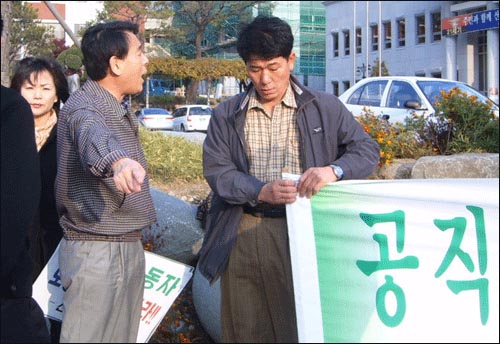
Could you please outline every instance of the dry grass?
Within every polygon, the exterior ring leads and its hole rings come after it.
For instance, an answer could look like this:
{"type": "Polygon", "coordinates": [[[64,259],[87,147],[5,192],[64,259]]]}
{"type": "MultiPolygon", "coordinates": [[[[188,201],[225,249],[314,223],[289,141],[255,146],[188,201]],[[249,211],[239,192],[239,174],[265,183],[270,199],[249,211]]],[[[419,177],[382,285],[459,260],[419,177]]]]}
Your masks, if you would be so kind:
{"type": "Polygon", "coordinates": [[[190,203],[197,204],[207,196],[210,191],[210,188],[206,181],[202,180],[188,182],[186,181],[179,180],[168,183],[158,181],[151,179],[151,187],[155,188],[168,194],[171,196],[179,198],[185,201],[190,203]]]}

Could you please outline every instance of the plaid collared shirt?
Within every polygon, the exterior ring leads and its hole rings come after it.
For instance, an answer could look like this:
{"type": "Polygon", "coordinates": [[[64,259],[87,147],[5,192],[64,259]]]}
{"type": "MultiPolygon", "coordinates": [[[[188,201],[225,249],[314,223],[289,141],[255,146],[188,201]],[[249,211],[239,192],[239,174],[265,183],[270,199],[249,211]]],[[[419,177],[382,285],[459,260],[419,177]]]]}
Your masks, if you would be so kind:
{"type": "Polygon", "coordinates": [[[249,159],[250,167],[250,174],[262,181],[267,183],[278,179],[282,179],[282,172],[284,168],[288,173],[301,174],[300,147],[299,148],[300,137],[297,122],[297,107],[293,91],[290,84],[281,102],[276,105],[272,113],[267,113],[262,105],[258,100],[255,91],[250,95],[249,103],[244,130],[247,146],[247,155],[249,159]]]}

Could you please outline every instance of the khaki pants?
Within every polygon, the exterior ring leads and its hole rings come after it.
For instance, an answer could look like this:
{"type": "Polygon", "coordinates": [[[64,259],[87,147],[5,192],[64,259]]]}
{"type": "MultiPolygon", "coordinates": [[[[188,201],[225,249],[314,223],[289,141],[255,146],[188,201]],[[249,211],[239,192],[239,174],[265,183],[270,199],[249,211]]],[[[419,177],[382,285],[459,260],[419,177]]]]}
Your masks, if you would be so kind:
{"type": "Polygon", "coordinates": [[[283,342],[291,343],[298,341],[292,275],[287,231],[286,218],[261,218],[247,214],[243,214],[239,230],[238,237],[231,253],[228,265],[221,277],[221,314],[222,336],[224,342],[247,342],[260,343],[283,342]]]}
{"type": "Polygon", "coordinates": [[[144,293],[145,259],[144,251],[140,241],[132,242],[69,241],[62,239],[60,248],[59,261],[63,287],[66,289],[63,298],[64,307],[60,343],[136,343],[140,319],[144,293]]]}

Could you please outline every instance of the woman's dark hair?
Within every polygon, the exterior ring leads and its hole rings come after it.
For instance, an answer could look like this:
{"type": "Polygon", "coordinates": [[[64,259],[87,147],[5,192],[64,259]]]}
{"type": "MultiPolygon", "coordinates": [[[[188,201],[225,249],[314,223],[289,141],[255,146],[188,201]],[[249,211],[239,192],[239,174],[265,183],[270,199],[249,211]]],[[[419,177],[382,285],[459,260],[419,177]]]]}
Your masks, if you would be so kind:
{"type": "Polygon", "coordinates": [[[86,71],[90,79],[97,81],[101,80],[107,75],[109,66],[109,61],[112,55],[122,59],[127,56],[129,49],[129,42],[126,32],[130,32],[137,36],[138,32],[138,24],[128,21],[114,21],[110,22],[102,23],[89,27],[84,33],[81,44],[81,48],[83,55],[83,62],[86,71]]]}
{"type": "Polygon", "coordinates": [[[294,39],[290,25],[279,18],[261,15],[259,15],[250,23],[243,28],[238,35],[237,46],[238,53],[245,63],[252,57],[257,57],[266,60],[278,57],[283,57],[288,59],[292,51],[294,39]]]}
{"type": "Polygon", "coordinates": [[[54,103],[53,108],[58,114],[62,102],[63,104],[68,99],[69,95],[68,83],[62,67],[55,59],[49,58],[26,57],[17,63],[12,79],[10,87],[16,91],[21,92],[21,88],[26,80],[30,84],[32,80],[31,76],[34,72],[34,79],[36,80],[41,72],[48,71],[51,75],[54,81],[58,101],[54,103]]]}

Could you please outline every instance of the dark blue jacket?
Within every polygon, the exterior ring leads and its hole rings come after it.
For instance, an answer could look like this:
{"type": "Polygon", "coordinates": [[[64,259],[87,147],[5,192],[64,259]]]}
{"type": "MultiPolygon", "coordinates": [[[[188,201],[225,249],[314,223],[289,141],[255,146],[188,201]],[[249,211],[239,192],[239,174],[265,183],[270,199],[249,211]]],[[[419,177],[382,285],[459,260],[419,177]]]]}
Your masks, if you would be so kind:
{"type": "MultiPolygon", "coordinates": [[[[208,216],[204,242],[199,254],[198,269],[211,283],[215,282],[225,268],[236,237],[244,205],[255,205],[255,201],[264,183],[249,174],[249,164],[245,151],[244,127],[251,86],[246,91],[219,104],[212,115],[203,147],[203,161],[204,175],[214,194],[208,216]]],[[[303,86],[292,76],[292,83],[298,108],[297,121],[301,140],[300,144],[304,171],[311,167],[320,167],[335,164],[344,170],[344,179],[360,179],[368,177],[378,166],[380,149],[377,143],[368,135],[346,107],[333,95],[313,90],[303,86]]]]}

